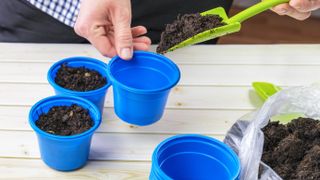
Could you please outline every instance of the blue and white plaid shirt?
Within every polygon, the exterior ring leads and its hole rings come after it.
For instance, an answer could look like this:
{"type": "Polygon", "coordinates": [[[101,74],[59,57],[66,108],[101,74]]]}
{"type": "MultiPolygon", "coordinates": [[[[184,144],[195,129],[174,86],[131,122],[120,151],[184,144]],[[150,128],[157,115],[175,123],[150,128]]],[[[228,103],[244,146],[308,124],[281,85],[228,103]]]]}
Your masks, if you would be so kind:
{"type": "Polygon", "coordinates": [[[81,0],[26,0],[42,11],[48,14],[63,23],[69,26],[73,27],[76,21],[80,6],[81,2],[81,0]]]}

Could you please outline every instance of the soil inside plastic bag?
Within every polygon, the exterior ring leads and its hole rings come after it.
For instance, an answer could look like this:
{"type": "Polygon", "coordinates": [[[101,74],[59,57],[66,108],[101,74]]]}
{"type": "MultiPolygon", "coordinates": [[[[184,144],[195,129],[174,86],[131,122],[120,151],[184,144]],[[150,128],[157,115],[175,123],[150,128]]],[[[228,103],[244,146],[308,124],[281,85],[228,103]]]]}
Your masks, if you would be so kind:
{"type": "Polygon", "coordinates": [[[262,129],[264,133],[265,137],[264,147],[262,157],[262,161],[268,165],[281,177],[285,180],[303,179],[304,180],[310,179],[311,180],[320,179],[320,121],[309,118],[298,118],[285,125],[281,124],[278,122],[270,122],[267,126],[262,129]]]}

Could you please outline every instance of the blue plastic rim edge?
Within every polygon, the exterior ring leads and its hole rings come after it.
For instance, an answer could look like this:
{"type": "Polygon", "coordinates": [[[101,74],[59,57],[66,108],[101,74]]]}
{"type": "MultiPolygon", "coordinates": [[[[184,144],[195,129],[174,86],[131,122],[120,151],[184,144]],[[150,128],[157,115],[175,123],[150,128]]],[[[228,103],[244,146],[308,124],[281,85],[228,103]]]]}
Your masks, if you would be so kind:
{"type": "Polygon", "coordinates": [[[236,177],[233,177],[233,180],[235,180],[239,177],[241,168],[240,165],[240,161],[236,153],[228,146],[222,142],[216,139],[206,136],[198,134],[182,134],[180,135],[176,135],[168,138],[163,141],[157,146],[152,155],[152,170],[151,173],[155,173],[153,172],[152,171],[158,171],[156,172],[160,174],[161,178],[162,176],[165,180],[169,180],[173,179],[171,178],[164,173],[161,169],[159,165],[158,158],[158,153],[162,147],[171,141],[180,139],[191,138],[195,138],[204,139],[212,142],[227,150],[228,154],[229,152],[238,166],[238,171],[237,169],[236,177]]]}

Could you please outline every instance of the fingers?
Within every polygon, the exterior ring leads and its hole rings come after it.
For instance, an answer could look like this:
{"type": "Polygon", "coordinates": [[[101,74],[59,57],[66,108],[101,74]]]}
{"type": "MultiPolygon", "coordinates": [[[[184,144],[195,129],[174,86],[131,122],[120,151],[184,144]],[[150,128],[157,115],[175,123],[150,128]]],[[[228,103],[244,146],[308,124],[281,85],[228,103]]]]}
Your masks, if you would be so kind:
{"type": "Polygon", "coordinates": [[[131,13],[129,9],[121,8],[116,8],[111,12],[112,17],[112,21],[114,28],[115,47],[118,54],[122,59],[127,60],[131,59],[132,58],[133,50],[133,39],[131,29],[131,13]]]}
{"type": "Polygon", "coordinates": [[[79,35],[86,38],[101,54],[108,57],[112,57],[116,55],[116,52],[114,46],[113,48],[113,44],[107,36],[107,33],[105,27],[103,26],[94,25],[90,27],[82,24],[77,25],[77,23],[75,27],[75,32],[79,35]]]}
{"type": "Polygon", "coordinates": [[[273,11],[280,15],[287,15],[294,18],[298,20],[304,20],[311,16],[311,11],[312,11],[316,10],[320,8],[320,0],[290,0],[289,3],[287,3],[281,4],[272,8],[273,11]]]}
{"type": "Polygon", "coordinates": [[[117,53],[115,49],[113,44],[107,36],[106,33],[105,28],[102,26],[100,26],[93,29],[88,32],[89,33],[87,37],[88,41],[103,55],[108,57],[112,57],[116,55],[117,53]]]}
{"type": "Polygon", "coordinates": [[[133,43],[133,46],[135,50],[147,51],[148,50],[150,46],[146,45],[148,44],[142,43],[133,43]]]}
{"type": "Polygon", "coordinates": [[[133,42],[142,43],[143,43],[149,46],[151,45],[151,41],[150,38],[149,38],[146,36],[139,36],[141,37],[134,38],[133,42]]]}
{"type": "Polygon", "coordinates": [[[272,8],[273,11],[280,15],[287,15],[298,20],[304,20],[308,18],[309,16],[310,18],[311,13],[309,12],[300,12],[292,7],[287,3],[286,3],[284,4],[283,4],[276,6],[272,8]]]}
{"type": "Polygon", "coordinates": [[[143,26],[137,26],[132,28],[131,29],[132,35],[133,37],[137,37],[143,35],[147,33],[147,29],[143,26]]]}
{"type": "Polygon", "coordinates": [[[138,26],[133,28],[132,29],[132,34],[134,38],[133,41],[133,48],[136,50],[143,50],[145,51],[149,49],[151,44],[151,39],[146,36],[141,36],[144,35],[147,31],[148,30],[144,27],[142,26],[138,26]]]}
{"type": "Polygon", "coordinates": [[[77,34],[85,38],[102,54],[106,56],[111,57],[118,55],[123,59],[127,60],[132,59],[133,49],[142,50],[146,50],[150,47],[151,41],[150,39],[143,35],[147,33],[147,29],[143,26],[138,26],[131,28],[131,0],[98,0],[94,1],[88,0],[83,0],[81,6],[80,10],[74,29],[77,34]]]}
{"type": "Polygon", "coordinates": [[[320,8],[320,1],[318,0],[291,0],[289,3],[289,5],[295,9],[300,12],[310,12],[316,10],[320,8]]]}
{"type": "Polygon", "coordinates": [[[98,38],[88,39],[91,44],[103,55],[107,57],[112,57],[117,55],[117,53],[115,49],[113,47],[113,45],[112,45],[107,37],[102,37],[98,38]]]}
{"type": "Polygon", "coordinates": [[[142,37],[135,38],[133,41],[133,46],[135,50],[141,50],[146,51],[150,48],[151,42],[150,38],[149,38],[145,36],[140,36],[142,37]]]}

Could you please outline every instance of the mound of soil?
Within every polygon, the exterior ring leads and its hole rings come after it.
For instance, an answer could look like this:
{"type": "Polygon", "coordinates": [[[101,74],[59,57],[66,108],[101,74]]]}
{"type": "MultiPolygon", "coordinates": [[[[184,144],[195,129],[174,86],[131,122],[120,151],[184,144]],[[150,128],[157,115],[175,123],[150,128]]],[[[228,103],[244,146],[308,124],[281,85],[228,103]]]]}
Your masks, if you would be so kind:
{"type": "Polygon", "coordinates": [[[67,89],[83,92],[88,91],[95,90],[100,88],[104,86],[107,82],[106,78],[102,76],[99,72],[83,67],[71,67],[66,64],[68,63],[66,63],[61,65],[61,66],[57,72],[55,79],[55,82],[59,85],[67,89]]]}
{"type": "Polygon", "coordinates": [[[49,113],[44,113],[40,115],[38,120],[35,122],[36,126],[40,128],[42,130],[51,134],[66,136],[72,135],[79,134],[89,129],[94,125],[94,121],[91,118],[89,114],[88,110],[85,109],[77,105],[74,104],[70,106],[55,106],[51,108],[48,112],[49,113]]]}
{"type": "Polygon", "coordinates": [[[286,125],[279,124],[279,122],[270,122],[263,130],[265,137],[264,149],[262,157],[262,161],[268,165],[285,180],[316,180],[320,179],[320,121],[308,118],[299,118],[293,120],[286,125]]]}
{"type": "Polygon", "coordinates": [[[162,32],[160,42],[157,48],[157,52],[162,54],[175,45],[201,32],[221,26],[226,25],[222,21],[221,17],[217,15],[212,15],[202,16],[198,13],[194,14],[190,14],[178,15],[177,19],[171,24],[167,24],[165,29],[166,30],[162,32]]]}

